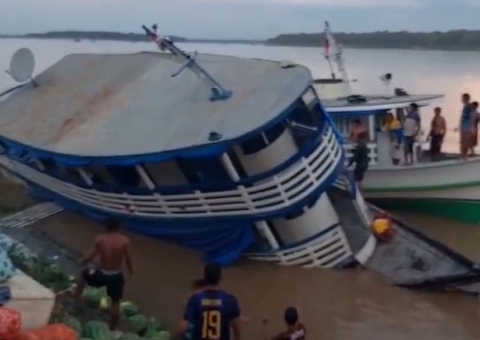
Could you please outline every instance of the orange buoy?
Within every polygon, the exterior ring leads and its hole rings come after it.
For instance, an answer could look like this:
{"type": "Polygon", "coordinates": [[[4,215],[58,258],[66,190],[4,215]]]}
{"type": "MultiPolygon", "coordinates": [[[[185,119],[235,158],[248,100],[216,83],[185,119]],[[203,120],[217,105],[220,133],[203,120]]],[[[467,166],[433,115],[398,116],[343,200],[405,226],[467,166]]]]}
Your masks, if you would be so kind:
{"type": "Polygon", "coordinates": [[[376,215],[372,223],[371,228],[374,235],[380,240],[384,242],[387,242],[391,240],[394,234],[394,230],[391,218],[389,217],[387,213],[381,213],[376,215]]]}

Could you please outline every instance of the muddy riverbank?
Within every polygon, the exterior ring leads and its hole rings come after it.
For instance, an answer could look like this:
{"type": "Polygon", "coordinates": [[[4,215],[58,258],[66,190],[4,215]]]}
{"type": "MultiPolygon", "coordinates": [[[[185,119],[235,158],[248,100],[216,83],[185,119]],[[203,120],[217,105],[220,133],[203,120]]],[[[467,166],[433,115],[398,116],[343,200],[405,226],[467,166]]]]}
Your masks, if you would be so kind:
{"type": "MultiPolygon", "coordinates": [[[[476,298],[455,294],[445,294],[421,293],[391,286],[380,275],[361,269],[341,271],[284,267],[249,261],[243,261],[225,271],[224,287],[239,297],[243,313],[252,321],[245,327],[245,339],[261,339],[261,319],[270,316],[272,329],[280,329],[282,311],[288,305],[299,306],[312,339],[350,340],[377,339],[402,340],[408,337],[427,340],[467,340],[480,338],[479,315],[479,302],[476,298]]],[[[145,314],[154,316],[163,321],[168,329],[174,328],[182,313],[184,300],[192,280],[200,277],[202,265],[200,254],[171,244],[129,233],[133,244],[135,277],[127,283],[126,298],[137,302],[145,314]]],[[[75,257],[89,248],[97,234],[103,232],[102,226],[76,214],[63,212],[23,229],[8,232],[13,236],[30,243],[35,251],[48,249],[63,260],[71,254],[75,257]],[[51,242],[59,248],[46,246],[44,242],[51,242]],[[63,246],[65,253],[59,251],[63,246]]],[[[439,238],[475,259],[480,258],[480,250],[475,246],[480,240],[479,234],[474,227],[422,216],[406,214],[407,220],[413,220],[432,236],[439,234],[439,238]]]]}

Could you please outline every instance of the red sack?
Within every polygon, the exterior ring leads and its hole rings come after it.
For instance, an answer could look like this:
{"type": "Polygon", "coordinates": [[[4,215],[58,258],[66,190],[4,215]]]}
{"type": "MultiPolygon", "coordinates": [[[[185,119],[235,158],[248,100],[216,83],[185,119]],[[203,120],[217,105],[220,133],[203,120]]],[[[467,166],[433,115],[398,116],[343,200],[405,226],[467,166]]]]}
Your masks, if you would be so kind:
{"type": "Polygon", "coordinates": [[[63,324],[51,324],[46,326],[32,330],[24,331],[17,333],[13,340],[77,340],[77,333],[72,329],[63,324]]]}
{"type": "Polygon", "coordinates": [[[20,331],[21,325],[21,317],[18,311],[2,307],[0,307],[0,339],[5,340],[13,340],[16,334],[20,331]]]}

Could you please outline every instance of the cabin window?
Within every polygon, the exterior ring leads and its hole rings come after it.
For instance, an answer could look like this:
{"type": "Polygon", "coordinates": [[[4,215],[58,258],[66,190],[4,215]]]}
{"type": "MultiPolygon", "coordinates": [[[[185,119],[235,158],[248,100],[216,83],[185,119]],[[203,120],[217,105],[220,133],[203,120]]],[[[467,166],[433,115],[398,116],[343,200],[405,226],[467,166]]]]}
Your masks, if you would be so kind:
{"type": "Polygon", "coordinates": [[[232,181],[228,173],[220,159],[220,157],[215,157],[189,158],[190,159],[182,158],[177,159],[177,163],[181,171],[190,184],[206,184],[213,186],[218,183],[223,183],[232,181]]]}
{"type": "Polygon", "coordinates": [[[60,168],[53,159],[50,159],[46,158],[40,160],[44,167],[44,172],[48,174],[56,174],[60,173],[59,168],[60,168]]]}
{"type": "Polygon", "coordinates": [[[104,184],[113,185],[116,183],[115,182],[108,170],[104,166],[100,165],[94,165],[86,167],[85,166],[84,170],[87,174],[94,184],[104,184]]]}
{"type": "Polygon", "coordinates": [[[265,130],[264,134],[269,144],[271,144],[280,137],[285,130],[285,125],[283,121],[280,122],[275,124],[269,128],[265,130]]]}
{"type": "Polygon", "coordinates": [[[243,154],[247,155],[256,153],[265,148],[268,144],[265,137],[264,138],[263,133],[260,134],[253,137],[252,137],[240,144],[240,147],[243,153],[243,154]]]}
{"type": "Polygon", "coordinates": [[[150,177],[154,183],[158,186],[173,186],[184,185],[189,184],[187,180],[180,169],[176,161],[172,160],[166,162],[145,164],[144,167],[150,177]]]}
{"type": "Polygon", "coordinates": [[[58,167],[58,173],[68,181],[79,184],[86,185],[85,181],[80,174],[77,167],[58,167]]]}
{"type": "Polygon", "coordinates": [[[309,107],[310,107],[310,105],[316,104],[318,101],[318,99],[313,89],[311,88],[310,88],[302,95],[302,99],[305,104],[309,107]]]}
{"type": "Polygon", "coordinates": [[[297,102],[297,104],[295,108],[290,117],[294,122],[305,125],[310,126],[315,126],[315,120],[311,112],[308,108],[306,104],[303,102],[297,102]]]}
{"type": "Polygon", "coordinates": [[[265,148],[279,138],[286,129],[284,121],[276,123],[258,135],[251,138],[244,142],[240,144],[240,146],[244,155],[254,154],[260,151],[265,148]]]}
{"type": "Polygon", "coordinates": [[[239,158],[234,150],[230,150],[227,154],[235,168],[236,171],[240,178],[244,178],[248,177],[248,173],[246,171],[239,158]]]}
{"type": "Polygon", "coordinates": [[[139,186],[143,182],[140,177],[134,166],[109,166],[107,169],[113,179],[118,185],[128,187],[135,187],[139,186]]]}

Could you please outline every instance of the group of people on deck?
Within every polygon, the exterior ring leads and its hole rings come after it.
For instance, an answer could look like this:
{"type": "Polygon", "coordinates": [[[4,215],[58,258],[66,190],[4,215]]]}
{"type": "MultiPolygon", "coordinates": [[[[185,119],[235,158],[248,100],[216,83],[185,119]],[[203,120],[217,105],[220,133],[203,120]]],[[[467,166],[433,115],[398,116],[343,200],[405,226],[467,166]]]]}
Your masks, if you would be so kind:
{"type": "MultiPolygon", "coordinates": [[[[222,268],[214,263],[204,266],[203,277],[193,282],[192,291],[188,294],[184,314],[178,329],[174,334],[173,339],[178,340],[230,340],[232,332],[234,340],[240,340],[242,336],[242,327],[250,321],[241,315],[239,303],[236,297],[221,288],[222,268]]],[[[86,285],[97,287],[106,287],[107,293],[111,301],[111,319],[110,326],[112,330],[116,329],[120,316],[120,301],[123,297],[123,293],[125,282],[123,271],[124,264],[130,276],[134,273],[130,242],[129,238],[120,231],[120,224],[116,221],[107,221],[106,226],[106,233],[99,236],[95,239],[92,249],[84,255],[80,262],[82,268],[75,293],[78,300],[81,296],[86,285]]],[[[300,321],[298,312],[295,307],[287,307],[284,312],[285,329],[277,334],[272,336],[267,328],[269,322],[268,318],[263,318],[263,339],[268,340],[306,340],[306,329],[300,321]]]]}
{"type": "MultiPolygon", "coordinates": [[[[382,131],[389,133],[390,143],[389,152],[391,156],[393,165],[399,165],[401,160],[402,150],[404,158],[404,165],[412,165],[414,161],[414,146],[418,139],[421,133],[421,120],[419,112],[419,106],[415,103],[411,103],[408,108],[406,116],[402,117],[401,110],[395,115],[391,112],[387,113],[383,120],[382,131]]],[[[467,159],[469,155],[473,155],[475,147],[478,145],[478,126],[480,122],[479,102],[472,102],[469,93],[464,93],[461,99],[463,104],[460,121],[457,130],[460,134],[460,153],[463,160],[467,159]]],[[[434,107],[434,115],[431,121],[430,130],[427,136],[427,140],[430,144],[429,152],[432,161],[438,161],[441,157],[442,146],[447,132],[447,124],[440,107],[434,107]]],[[[349,139],[351,143],[358,145],[361,140],[368,140],[368,131],[363,125],[360,119],[354,119],[352,127],[350,131],[349,139]]]]}

